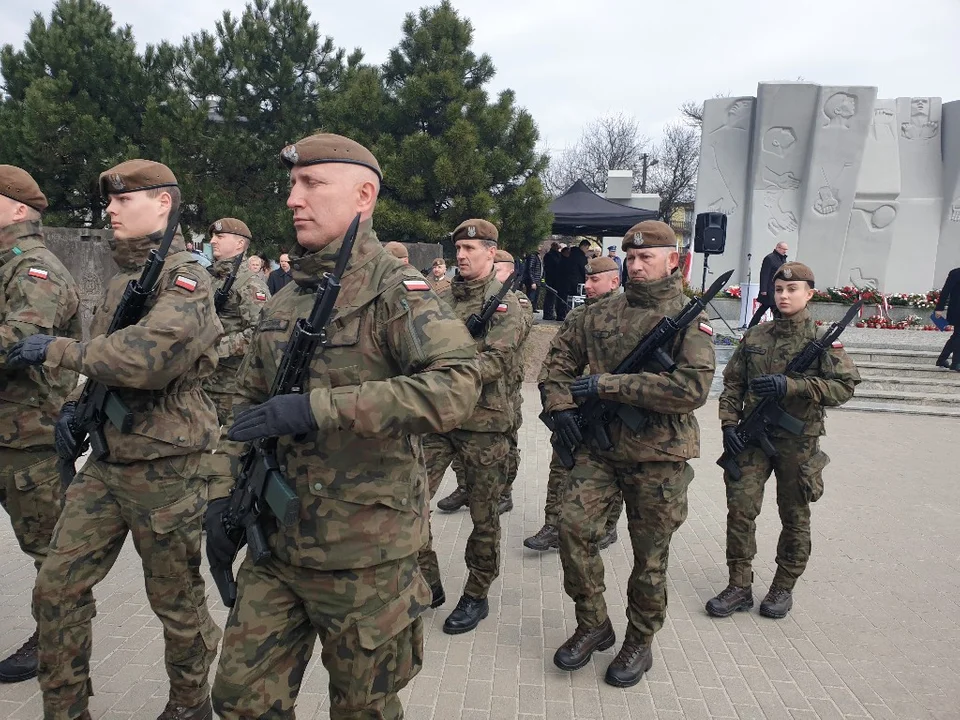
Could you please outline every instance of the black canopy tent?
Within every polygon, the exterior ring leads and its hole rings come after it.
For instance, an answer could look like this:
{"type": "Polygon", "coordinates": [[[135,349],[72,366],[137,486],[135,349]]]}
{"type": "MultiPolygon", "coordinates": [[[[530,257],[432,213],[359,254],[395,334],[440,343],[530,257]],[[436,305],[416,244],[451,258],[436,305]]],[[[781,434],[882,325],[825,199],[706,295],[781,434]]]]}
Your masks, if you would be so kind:
{"type": "Polygon", "coordinates": [[[552,203],[549,210],[554,214],[553,234],[572,236],[582,235],[591,236],[624,236],[631,227],[640,222],[657,218],[658,212],[630,207],[602,198],[587,187],[582,180],[578,181],[552,203]]]}

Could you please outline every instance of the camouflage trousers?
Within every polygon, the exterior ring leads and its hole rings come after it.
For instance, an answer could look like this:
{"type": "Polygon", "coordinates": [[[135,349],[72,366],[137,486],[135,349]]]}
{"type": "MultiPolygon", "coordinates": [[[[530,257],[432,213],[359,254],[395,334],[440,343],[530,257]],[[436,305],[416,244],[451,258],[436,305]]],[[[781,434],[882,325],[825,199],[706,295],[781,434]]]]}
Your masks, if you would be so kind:
{"type": "MultiPolygon", "coordinates": [[[[522,423],[520,404],[515,407],[514,426],[506,435],[509,447],[504,464],[504,476],[502,494],[509,496],[512,492],[512,488],[518,474],[520,461],[519,440],[519,429],[522,423]]],[[[457,480],[457,486],[463,490],[466,486],[466,482],[463,462],[460,455],[456,455],[451,464],[457,480]]],[[[518,387],[517,392],[521,392],[518,387]]]]}
{"type": "MultiPolygon", "coordinates": [[[[545,524],[558,527],[561,521],[563,496],[570,471],[563,466],[555,452],[551,456],[549,468],[545,509],[545,524]]],[[[622,512],[623,502],[622,493],[617,489],[616,496],[611,503],[606,516],[605,533],[616,527],[622,512]]]]}
{"type": "Polygon", "coordinates": [[[776,556],[777,570],[772,584],[791,590],[805,569],[811,552],[810,503],[816,501],[823,493],[822,471],[829,461],[829,457],[819,449],[819,439],[815,437],[786,438],[771,438],[779,454],[774,459],[768,458],[759,447],[750,446],[736,458],[743,474],[739,481],[734,481],[725,473],[725,482],[728,508],[726,553],[730,584],[748,587],[752,582],[752,561],[756,554],[756,519],[761,511],[765,483],[773,472],[776,477],[777,504],[782,525],[776,556]]]}
{"type": "Polygon", "coordinates": [[[694,472],[687,462],[656,462],[613,464],[582,449],[578,454],[565,491],[559,533],[559,548],[566,592],[574,601],[578,624],[587,628],[597,627],[609,619],[604,598],[604,565],[598,548],[611,507],[621,491],[625,503],[634,562],[627,589],[627,638],[646,644],[662,626],[667,610],[667,570],[671,537],[687,518],[687,489],[694,472]]]}
{"type": "MultiPolygon", "coordinates": [[[[465,482],[473,528],[466,544],[465,562],[469,572],[463,593],[474,598],[485,598],[493,582],[499,574],[501,533],[498,505],[503,486],[504,461],[508,452],[508,442],[505,433],[454,430],[445,435],[431,434],[423,436],[423,446],[431,501],[435,495],[447,468],[456,456],[463,462],[465,482]]],[[[437,556],[432,546],[432,527],[428,541],[420,552],[419,563],[425,579],[432,586],[441,582],[437,556]]]]}
{"type": "Polygon", "coordinates": [[[57,454],[51,449],[18,450],[0,447],[0,504],[9,515],[14,532],[21,549],[32,558],[38,571],[46,556],[55,525],[60,514],[61,488],[57,466],[57,454]]]}
{"type": "Polygon", "coordinates": [[[89,461],[66,490],[64,507],[34,589],[33,611],[39,627],[39,681],[43,691],[44,720],[71,720],[84,714],[92,691],[89,665],[92,646],[92,621],[97,611],[92,590],[110,572],[129,532],[142,562],[148,601],[163,625],[165,664],[170,683],[170,699],[186,706],[196,706],[209,695],[208,675],[221,633],[209,615],[201,572],[201,514],[205,506],[204,482],[197,474],[201,456],[197,454],[122,465],[89,461]]]}
{"type": "Polygon", "coordinates": [[[330,717],[336,720],[399,720],[405,715],[397,694],[420,672],[423,660],[423,630],[421,614],[431,603],[431,591],[420,575],[416,555],[373,567],[338,571],[319,571],[291,566],[274,559],[256,567],[247,556],[238,573],[238,598],[229,615],[213,691],[213,704],[218,716],[232,720],[293,720],[295,703],[318,636],[321,642],[321,660],[329,675],[330,717]]]}
{"type": "Polygon", "coordinates": [[[235,482],[234,471],[230,458],[243,452],[245,444],[227,440],[227,433],[233,422],[235,396],[231,394],[219,393],[204,389],[216,407],[220,429],[219,441],[213,450],[203,453],[201,460],[200,476],[206,480],[208,498],[226,497],[235,482]]]}

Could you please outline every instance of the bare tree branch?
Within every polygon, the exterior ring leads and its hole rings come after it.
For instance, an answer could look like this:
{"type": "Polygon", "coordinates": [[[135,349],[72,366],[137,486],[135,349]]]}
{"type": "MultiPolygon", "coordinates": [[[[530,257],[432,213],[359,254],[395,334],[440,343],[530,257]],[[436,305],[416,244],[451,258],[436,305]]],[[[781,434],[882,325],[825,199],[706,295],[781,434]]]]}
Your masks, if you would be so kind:
{"type": "Polygon", "coordinates": [[[677,206],[682,203],[690,202],[694,199],[700,152],[700,129],[680,122],[667,124],[664,130],[662,139],[655,149],[654,153],[658,161],[657,165],[651,168],[648,184],[650,189],[660,195],[660,217],[668,222],[677,206]]]}

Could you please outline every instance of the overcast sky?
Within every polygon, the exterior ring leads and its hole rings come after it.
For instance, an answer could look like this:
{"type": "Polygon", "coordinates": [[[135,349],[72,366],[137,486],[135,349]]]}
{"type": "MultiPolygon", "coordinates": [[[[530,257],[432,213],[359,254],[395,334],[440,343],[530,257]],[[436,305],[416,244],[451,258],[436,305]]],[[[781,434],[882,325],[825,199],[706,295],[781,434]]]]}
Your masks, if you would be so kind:
{"type": "MultiPolygon", "coordinates": [[[[636,116],[647,134],[655,138],[664,123],[677,117],[677,106],[686,99],[704,99],[719,93],[754,95],[758,81],[803,79],[823,84],[877,85],[881,97],[920,95],[960,101],[960,0],[647,0],[455,0],[454,6],[474,23],[474,50],[490,54],[497,70],[492,89],[513,88],[519,104],[529,109],[538,124],[545,148],[560,149],[576,140],[583,125],[601,113],[620,112],[636,116]]],[[[368,61],[381,62],[398,40],[404,13],[419,8],[418,0],[363,0],[343,3],[308,0],[315,23],[341,47],[362,47],[368,61]]],[[[139,45],[174,40],[214,25],[225,9],[241,13],[245,0],[107,0],[118,23],[131,25],[139,45]]],[[[16,3],[2,0],[0,43],[21,46],[34,11],[50,14],[52,0],[16,3]]]]}

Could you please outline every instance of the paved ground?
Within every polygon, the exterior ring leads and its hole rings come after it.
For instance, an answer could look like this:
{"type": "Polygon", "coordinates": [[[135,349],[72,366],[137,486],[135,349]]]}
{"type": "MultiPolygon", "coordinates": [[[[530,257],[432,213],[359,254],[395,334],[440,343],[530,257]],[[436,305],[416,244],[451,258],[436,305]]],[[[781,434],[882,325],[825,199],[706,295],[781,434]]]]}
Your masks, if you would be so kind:
{"type": "MultiPolygon", "coordinates": [[[[691,491],[689,519],[674,538],[670,572],[670,607],[667,624],[657,637],[654,668],[637,687],[623,691],[606,686],[601,678],[615,651],[600,653],[589,666],[573,674],[561,673],[550,662],[555,649],[574,629],[572,605],[563,593],[557,553],[538,555],[522,548],[521,540],[541,527],[549,448],[544,428],[534,420],[535,388],[526,387],[527,423],[522,432],[524,456],[513,511],[505,518],[503,572],[492,591],[490,616],[475,633],[451,638],[441,633],[442,620],[453,606],[464,575],[462,554],[470,523],[467,514],[436,515],[435,531],[449,600],[446,608],[426,614],[426,657],[423,671],[404,695],[408,720],[474,720],[600,718],[797,718],[960,718],[960,490],[954,456],[947,448],[960,426],[952,419],[835,412],[824,447],[834,460],[826,472],[826,495],[815,507],[813,558],[797,590],[795,611],[783,622],[760,618],[755,612],[716,622],[705,615],[702,604],[725,584],[724,542],[725,505],[719,470],[712,463],[721,451],[714,399],[699,414],[704,431],[703,453],[691,491]]],[[[146,603],[136,557],[129,543],[111,575],[97,590],[93,670],[96,695],[92,701],[93,718],[155,718],[167,698],[159,625],[146,603]]],[[[0,559],[0,654],[16,648],[32,628],[28,610],[33,568],[17,550],[7,523],[0,524],[0,542],[7,550],[0,559]]],[[[624,592],[631,565],[624,541],[606,551],[608,600],[618,635],[624,629],[624,592]]],[[[768,496],[760,522],[755,592],[759,600],[772,577],[777,528],[776,503],[768,496]]],[[[36,682],[0,687],[0,718],[37,720],[41,714],[36,682]]],[[[305,679],[298,718],[327,718],[326,674],[314,662],[305,679]]],[[[445,494],[453,485],[449,475],[440,491],[445,494]]],[[[216,600],[215,619],[225,619],[216,600]]]]}

